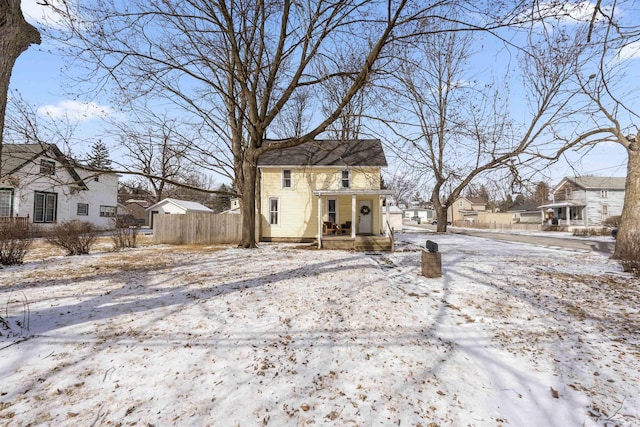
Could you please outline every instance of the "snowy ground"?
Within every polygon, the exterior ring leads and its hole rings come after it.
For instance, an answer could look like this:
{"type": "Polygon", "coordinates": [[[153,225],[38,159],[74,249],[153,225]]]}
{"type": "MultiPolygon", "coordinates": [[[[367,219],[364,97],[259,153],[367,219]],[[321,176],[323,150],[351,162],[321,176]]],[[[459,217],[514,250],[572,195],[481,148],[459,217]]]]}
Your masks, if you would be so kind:
{"type": "Polygon", "coordinates": [[[148,246],[119,253],[106,251],[83,257],[51,256],[45,247],[34,252],[26,265],[0,270],[0,308],[12,329],[0,329],[0,425],[220,425],[224,426],[297,425],[546,426],[640,426],[640,280],[624,273],[617,264],[600,253],[567,251],[458,235],[405,233],[397,235],[399,250],[391,255],[300,249],[295,245],[263,244],[257,249],[148,246]],[[428,238],[439,243],[443,259],[443,278],[429,279],[420,276],[420,253],[417,245],[428,238]]]}

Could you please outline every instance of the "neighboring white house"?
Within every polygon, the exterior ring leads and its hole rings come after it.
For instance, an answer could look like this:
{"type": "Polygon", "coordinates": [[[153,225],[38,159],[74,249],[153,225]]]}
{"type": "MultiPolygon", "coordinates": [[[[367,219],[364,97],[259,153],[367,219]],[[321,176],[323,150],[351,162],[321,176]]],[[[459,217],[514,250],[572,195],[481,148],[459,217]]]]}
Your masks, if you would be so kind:
{"type": "Polygon", "coordinates": [[[607,218],[621,215],[624,202],[625,187],[626,177],[606,177],[585,176],[581,177],[566,177],[552,190],[553,202],[545,205],[539,206],[541,219],[545,222],[566,226],[579,226],[588,227],[602,225],[607,218]]]}
{"type": "Polygon", "coordinates": [[[153,229],[154,215],[161,214],[176,214],[199,213],[213,213],[213,210],[197,202],[180,200],[171,198],[167,198],[151,206],[146,209],[149,213],[151,227],[153,229]]]}
{"type": "Polygon", "coordinates": [[[53,144],[4,144],[0,161],[0,218],[6,219],[19,217],[28,218],[28,222],[47,227],[60,222],[71,220],[87,221],[102,229],[113,228],[117,210],[117,198],[118,174],[103,172],[98,173],[84,169],[81,165],[71,164],[64,154],[53,144]]]}
{"type": "Polygon", "coordinates": [[[430,222],[435,219],[436,215],[434,210],[430,209],[418,208],[403,209],[403,215],[405,220],[411,220],[415,221],[419,220],[424,223],[430,222]]]}

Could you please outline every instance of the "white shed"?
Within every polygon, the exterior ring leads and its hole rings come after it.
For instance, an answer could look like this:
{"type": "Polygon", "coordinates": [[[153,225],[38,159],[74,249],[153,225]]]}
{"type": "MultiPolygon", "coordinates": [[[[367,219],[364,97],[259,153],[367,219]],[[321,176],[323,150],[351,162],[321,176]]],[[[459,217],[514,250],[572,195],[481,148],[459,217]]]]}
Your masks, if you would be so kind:
{"type": "Polygon", "coordinates": [[[167,198],[145,209],[149,212],[151,228],[153,228],[153,216],[159,214],[176,214],[199,213],[213,213],[213,210],[197,202],[180,200],[178,199],[167,198]]]}
{"type": "Polygon", "coordinates": [[[390,226],[397,232],[401,232],[403,228],[403,210],[395,206],[390,206],[389,210],[390,216],[390,226]]]}

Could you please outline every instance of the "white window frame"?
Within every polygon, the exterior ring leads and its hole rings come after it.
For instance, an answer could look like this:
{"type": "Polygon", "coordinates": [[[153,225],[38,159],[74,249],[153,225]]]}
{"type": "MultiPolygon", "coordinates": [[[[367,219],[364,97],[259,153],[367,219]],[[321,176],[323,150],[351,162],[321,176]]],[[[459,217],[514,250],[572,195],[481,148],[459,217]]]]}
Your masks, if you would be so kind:
{"type": "Polygon", "coordinates": [[[277,197],[269,197],[268,202],[268,222],[270,226],[278,226],[280,222],[280,199],[277,197]],[[276,201],[275,210],[272,210],[272,202],[276,201]],[[274,219],[274,214],[275,216],[275,222],[274,219]]]}
{"type": "Polygon", "coordinates": [[[609,211],[608,206],[607,204],[603,204],[602,207],[602,219],[605,220],[609,217],[609,211]]]}
{"type": "Polygon", "coordinates": [[[55,223],[57,219],[57,203],[58,197],[57,193],[35,191],[34,194],[34,208],[33,223],[55,223]],[[37,208],[40,203],[41,205],[41,209],[37,208]]]}
{"type": "Polygon", "coordinates": [[[87,203],[77,203],[77,210],[76,215],[79,216],[88,216],[89,212],[89,204],[87,203]]]}
{"type": "Polygon", "coordinates": [[[350,170],[348,169],[344,169],[340,171],[340,188],[351,188],[351,183],[352,175],[350,170]],[[345,180],[344,174],[346,173],[347,175],[347,179],[345,180]],[[344,185],[346,180],[347,186],[344,185]]]}
{"type": "Polygon", "coordinates": [[[117,206],[100,205],[100,209],[99,216],[102,217],[116,217],[117,211],[117,206]]]}
{"type": "Polygon", "coordinates": [[[282,169],[282,175],[281,184],[283,189],[288,189],[293,188],[293,174],[292,169],[282,169]],[[286,185],[286,181],[285,174],[287,172],[289,173],[288,182],[289,185],[286,185]]]}
{"type": "Polygon", "coordinates": [[[604,199],[608,198],[608,191],[606,190],[601,190],[601,195],[600,193],[601,198],[605,198],[604,199]]]}
{"type": "Polygon", "coordinates": [[[0,217],[11,217],[13,214],[13,188],[0,188],[0,201],[4,198],[8,201],[8,206],[3,206],[5,207],[0,206],[0,209],[9,209],[5,212],[0,210],[0,217]],[[8,198],[6,198],[7,196],[8,194],[8,198]]]}
{"type": "Polygon", "coordinates": [[[338,223],[338,199],[334,198],[328,198],[326,201],[327,220],[336,224],[338,223]],[[330,202],[334,201],[334,211],[330,211],[330,202]],[[332,222],[331,216],[333,213],[334,217],[333,221],[332,222]]]}

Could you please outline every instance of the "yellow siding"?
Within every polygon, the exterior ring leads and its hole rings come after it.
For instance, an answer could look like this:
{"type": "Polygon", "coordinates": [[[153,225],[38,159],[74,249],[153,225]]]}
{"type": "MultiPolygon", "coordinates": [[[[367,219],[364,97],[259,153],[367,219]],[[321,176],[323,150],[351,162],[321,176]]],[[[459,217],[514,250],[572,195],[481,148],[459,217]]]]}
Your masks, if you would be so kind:
{"type": "MultiPolygon", "coordinates": [[[[268,238],[316,238],[318,228],[317,219],[318,214],[317,205],[317,197],[313,195],[313,190],[340,190],[341,169],[335,168],[292,168],[292,188],[282,188],[282,168],[261,168],[261,218],[262,236],[268,238]],[[278,225],[269,225],[269,199],[274,197],[279,199],[279,206],[280,216],[278,225]]],[[[351,169],[351,189],[380,189],[380,168],[376,167],[351,169]]],[[[351,210],[352,198],[349,196],[329,197],[338,199],[338,223],[343,224],[351,220],[351,210]]],[[[378,234],[380,226],[377,221],[380,217],[380,201],[378,196],[361,196],[356,200],[372,200],[372,214],[376,220],[373,224],[373,232],[378,234]]],[[[322,197],[323,220],[327,220],[327,197],[322,197]]],[[[356,222],[358,217],[356,212],[356,222]]]]}

